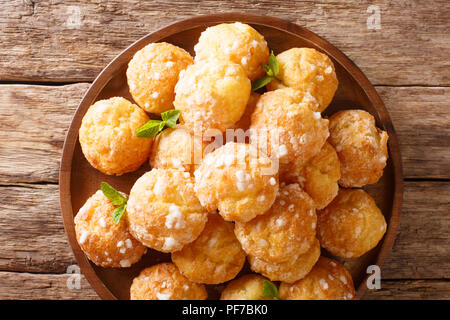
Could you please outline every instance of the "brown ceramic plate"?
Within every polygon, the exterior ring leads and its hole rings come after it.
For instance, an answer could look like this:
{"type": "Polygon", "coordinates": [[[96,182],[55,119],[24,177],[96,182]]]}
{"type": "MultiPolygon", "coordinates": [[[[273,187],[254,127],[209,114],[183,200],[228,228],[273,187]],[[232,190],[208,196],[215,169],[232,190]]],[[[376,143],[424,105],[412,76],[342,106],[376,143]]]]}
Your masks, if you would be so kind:
{"type": "MultiPolygon", "coordinates": [[[[193,54],[193,47],[196,43],[200,34],[206,27],[220,23],[238,21],[250,24],[262,34],[276,54],[292,47],[311,47],[326,53],[334,62],[339,82],[339,86],[333,101],[324,114],[330,115],[339,110],[346,108],[359,108],[370,112],[376,119],[377,125],[389,133],[389,159],[382,178],[378,183],[365,188],[374,198],[385,216],[388,226],[387,233],[377,247],[358,259],[340,259],[352,274],[357,292],[357,297],[361,297],[366,289],[367,267],[372,264],[381,265],[390,252],[395,238],[400,216],[402,199],[402,185],[403,179],[399,146],[392,122],[386,109],[371,83],[353,62],[334,46],[322,38],[304,28],[280,19],[264,16],[234,13],[201,16],[177,22],[148,35],[133,44],[115,58],[99,75],[84,96],[74,116],[65,140],[60,171],[60,200],[63,220],[70,244],[80,267],[89,282],[102,299],[128,299],[130,286],[133,278],[145,267],[164,261],[170,261],[170,255],[149,250],[141,261],[129,268],[124,269],[100,268],[89,261],[81,250],[76,240],[73,219],[84,202],[99,188],[101,181],[106,181],[120,190],[128,193],[137,178],[150,169],[147,163],[137,171],[118,177],[105,175],[91,167],[82,154],[78,138],[78,132],[82,118],[90,105],[96,101],[114,96],[122,96],[131,100],[125,74],[127,65],[134,53],[149,43],[164,41],[181,47],[193,54]]],[[[210,298],[216,298],[219,294],[214,286],[208,286],[210,298]]],[[[250,272],[246,265],[241,273],[250,272]]]]}

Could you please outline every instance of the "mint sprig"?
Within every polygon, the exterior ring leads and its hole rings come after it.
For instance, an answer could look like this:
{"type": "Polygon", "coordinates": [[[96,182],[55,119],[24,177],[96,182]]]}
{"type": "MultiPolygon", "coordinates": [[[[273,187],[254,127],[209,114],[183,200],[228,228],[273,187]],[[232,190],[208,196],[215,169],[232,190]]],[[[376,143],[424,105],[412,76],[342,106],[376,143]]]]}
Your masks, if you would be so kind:
{"type": "Polygon", "coordinates": [[[255,80],[252,84],[252,91],[255,91],[265,86],[275,79],[279,72],[279,64],[272,50],[271,52],[268,60],[268,64],[263,64],[262,66],[264,70],[266,73],[266,75],[262,77],[255,80]]]}
{"type": "Polygon", "coordinates": [[[113,211],[112,216],[114,224],[118,224],[126,209],[127,203],[127,199],[119,192],[106,182],[101,182],[101,190],[106,197],[111,201],[114,206],[119,206],[113,211]]]}
{"type": "Polygon", "coordinates": [[[135,135],[140,138],[153,138],[166,127],[174,128],[175,127],[180,114],[180,110],[169,110],[162,113],[161,116],[162,120],[150,120],[136,131],[135,135]]]}
{"type": "Polygon", "coordinates": [[[267,280],[264,280],[263,285],[263,295],[266,299],[271,300],[280,300],[280,298],[278,290],[276,286],[271,282],[267,280]]]}

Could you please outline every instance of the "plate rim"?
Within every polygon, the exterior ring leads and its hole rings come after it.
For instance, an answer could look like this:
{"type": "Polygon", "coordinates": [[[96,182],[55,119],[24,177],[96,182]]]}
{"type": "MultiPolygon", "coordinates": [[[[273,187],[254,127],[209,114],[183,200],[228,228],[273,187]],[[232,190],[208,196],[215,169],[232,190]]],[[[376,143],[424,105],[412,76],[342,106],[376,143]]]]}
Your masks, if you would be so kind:
{"type": "MultiPolygon", "coordinates": [[[[101,299],[112,300],[117,300],[117,298],[100,279],[76,241],[73,220],[74,218],[70,191],[72,162],[74,150],[78,137],[78,129],[81,123],[81,111],[84,105],[96,98],[101,91],[117,71],[116,65],[121,64],[124,59],[132,56],[132,52],[141,48],[147,44],[177,33],[205,25],[238,21],[249,24],[266,26],[298,36],[320,48],[335,59],[360,86],[379,115],[385,129],[389,135],[389,145],[390,157],[393,165],[394,179],[393,200],[390,220],[375,262],[380,268],[391,251],[397,234],[401,213],[403,198],[403,171],[399,143],[389,113],[374,87],[365,75],[354,62],[336,47],[325,39],[304,27],[283,19],[263,15],[237,12],[208,14],[182,19],[162,27],[142,37],[130,45],[113,58],[102,70],[88,88],[76,109],[65,137],[62,153],[59,172],[59,200],[65,232],[76,260],[83,274],[101,299]]],[[[357,289],[355,298],[360,299],[367,290],[366,281],[369,275],[366,275],[357,289]]]]}

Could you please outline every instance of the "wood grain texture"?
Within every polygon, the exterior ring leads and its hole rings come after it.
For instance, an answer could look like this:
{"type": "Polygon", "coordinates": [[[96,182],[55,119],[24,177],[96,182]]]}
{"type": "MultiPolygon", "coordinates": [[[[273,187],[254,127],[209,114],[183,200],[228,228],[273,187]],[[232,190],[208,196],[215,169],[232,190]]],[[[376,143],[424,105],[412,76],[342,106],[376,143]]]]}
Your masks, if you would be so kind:
{"type": "Polygon", "coordinates": [[[368,290],[363,298],[365,300],[377,300],[381,299],[386,300],[446,300],[450,299],[450,282],[445,280],[401,280],[395,281],[389,280],[387,281],[382,281],[380,290],[368,290]]]}
{"type": "Polygon", "coordinates": [[[82,83],[64,86],[5,85],[0,85],[0,117],[1,121],[0,140],[0,180],[2,184],[7,184],[21,182],[57,182],[59,165],[65,135],[77,106],[83,94],[90,85],[82,83]]]}
{"type": "Polygon", "coordinates": [[[100,299],[82,274],[80,277],[80,289],[68,289],[67,282],[74,275],[68,274],[35,274],[27,273],[5,272],[0,272],[0,300],[34,300],[38,299],[53,300],[60,300],[64,299],[69,300],[75,299],[80,300],[85,300],[100,299]]]}
{"type": "Polygon", "coordinates": [[[382,277],[388,279],[449,279],[450,271],[450,197],[450,182],[405,182],[405,189],[402,216],[400,220],[400,225],[393,249],[382,268],[382,277]]]}
{"type": "MultiPolygon", "coordinates": [[[[0,183],[5,184],[47,182],[57,182],[60,157],[65,135],[75,110],[84,93],[90,85],[86,83],[58,86],[14,85],[0,85],[0,119],[2,119],[2,129],[0,133],[0,183]]],[[[448,167],[450,160],[450,127],[448,123],[448,98],[450,94],[450,88],[400,87],[376,87],[391,116],[399,139],[403,162],[404,174],[406,178],[435,178],[450,179],[448,167]]]]}
{"type": "MultiPolygon", "coordinates": [[[[65,274],[36,274],[26,273],[0,272],[0,299],[4,300],[9,299],[47,299],[54,300],[67,299],[90,300],[99,298],[89,284],[81,274],[81,288],[71,290],[67,288],[67,282],[71,275],[65,274]]],[[[381,282],[382,288],[379,290],[368,290],[363,299],[450,299],[449,281],[443,280],[387,280],[381,282]]]]}
{"type": "Polygon", "coordinates": [[[376,87],[377,91],[380,95],[390,114],[400,143],[405,178],[429,178],[446,179],[450,178],[450,141],[449,106],[450,88],[436,87],[432,88],[416,87],[376,87]]]}
{"type": "Polygon", "coordinates": [[[421,85],[450,86],[450,43],[449,22],[450,3],[446,0],[422,1],[418,0],[404,1],[377,1],[381,14],[381,30],[371,30],[367,29],[367,20],[372,13],[367,11],[374,1],[278,1],[272,0],[196,1],[147,1],[130,0],[94,1],[88,0],[74,1],[32,1],[13,0],[3,1],[0,16],[2,50],[0,54],[0,80],[53,81],[92,81],[101,69],[117,54],[139,38],[177,20],[203,14],[234,11],[269,15],[285,19],[305,27],[324,37],[348,55],[366,74],[373,83],[387,85],[421,85]]]}
{"type": "MultiPolygon", "coordinates": [[[[69,265],[76,263],[68,244],[61,219],[56,185],[23,185],[11,187],[0,187],[0,242],[2,246],[0,253],[0,270],[40,273],[65,273],[69,265]]],[[[450,270],[450,238],[448,234],[450,227],[450,203],[448,197],[450,193],[450,184],[442,182],[405,182],[404,207],[398,235],[392,252],[382,268],[382,279],[432,279],[449,278],[450,270]]]]}
{"type": "Polygon", "coordinates": [[[0,187],[0,241],[1,245],[0,256],[0,270],[28,272],[57,273],[64,273],[69,265],[76,263],[71,250],[68,244],[60,213],[58,187],[57,185],[25,185],[19,186],[0,187]]]}

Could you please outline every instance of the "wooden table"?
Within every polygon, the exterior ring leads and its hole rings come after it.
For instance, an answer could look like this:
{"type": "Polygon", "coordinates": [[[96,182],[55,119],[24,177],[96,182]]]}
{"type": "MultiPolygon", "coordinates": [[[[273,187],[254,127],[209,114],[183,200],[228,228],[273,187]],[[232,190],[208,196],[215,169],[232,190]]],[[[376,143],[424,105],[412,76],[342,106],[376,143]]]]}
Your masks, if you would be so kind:
{"type": "Polygon", "coordinates": [[[390,113],[401,144],[405,181],[404,206],[398,236],[392,252],[382,269],[382,290],[368,290],[365,299],[450,299],[450,293],[450,167],[450,17],[450,2],[446,0],[434,1],[288,1],[261,1],[245,0],[221,1],[67,1],[0,0],[0,44],[0,223],[0,299],[94,299],[99,298],[82,277],[81,289],[69,290],[67,286],[67,268],[76,263],[67,242],[60,215],[58,189],[58,169],[65,133],[81,97],[100,70],[118,53],[140,37],[174,21],[200,14],[234,11],[266,14],[285,19],[306,27],[324,37],[343,51],[361,68],[376,87],[390,113]],[[380,13],[379,25],[376,19],[377,9],[380,13]]]}

